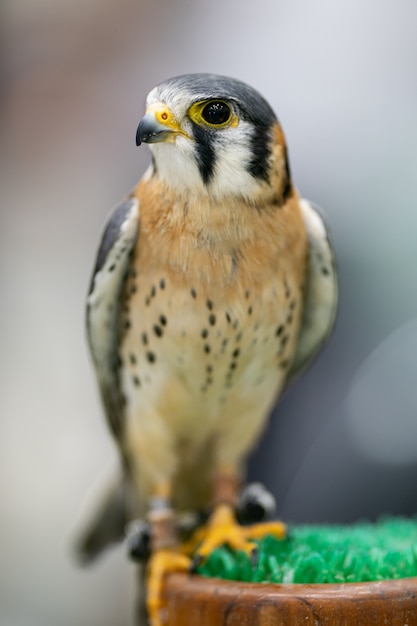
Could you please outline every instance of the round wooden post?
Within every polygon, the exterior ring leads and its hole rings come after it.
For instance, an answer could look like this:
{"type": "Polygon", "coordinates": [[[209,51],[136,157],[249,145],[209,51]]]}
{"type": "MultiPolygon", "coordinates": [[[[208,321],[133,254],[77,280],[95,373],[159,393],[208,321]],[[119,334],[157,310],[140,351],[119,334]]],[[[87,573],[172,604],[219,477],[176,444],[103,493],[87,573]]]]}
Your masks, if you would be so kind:
{"type": "Polygon", "coordinates": [[[385,624],[391,626],[417,626],[417,577],[390,581],[340,584],[284,585],[241,583],[181,574],[172,574],[167,577],[164,589],[164,615],[166,626],[182,626],[189,624],[195,626],[379,626],[385,624]]]}

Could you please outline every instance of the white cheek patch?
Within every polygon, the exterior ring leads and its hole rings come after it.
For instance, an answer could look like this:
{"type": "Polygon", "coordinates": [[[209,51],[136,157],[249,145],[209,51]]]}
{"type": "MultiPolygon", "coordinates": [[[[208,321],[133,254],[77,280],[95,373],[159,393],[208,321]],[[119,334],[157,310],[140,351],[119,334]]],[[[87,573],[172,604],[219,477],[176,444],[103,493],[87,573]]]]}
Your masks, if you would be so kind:
{"type": "Polygon", "coordinates": [[[251,126],[246,122],[240,122],[239,126],[235,128],[229,128],[219,132],[219,135],[213,146],[216,154],[215,167],[214,174],[209,186],[212,193],[217,196],[222,195],[235,194],[247,197],[252,196],[260,182],[256,180],[249,171],[249,165],[253,157],[251,146],[251,126]]]}
{"type": "Polygon", "coordinates": [[[196,159],[194,141],[178,136],[175,143],[168,143],[152,144],[149,146],[155,158],[157,175],[166,182],[169,187],[182,191],[186,189],[200,190],[204,190],[203,182],[201,178],[196,159]]]}

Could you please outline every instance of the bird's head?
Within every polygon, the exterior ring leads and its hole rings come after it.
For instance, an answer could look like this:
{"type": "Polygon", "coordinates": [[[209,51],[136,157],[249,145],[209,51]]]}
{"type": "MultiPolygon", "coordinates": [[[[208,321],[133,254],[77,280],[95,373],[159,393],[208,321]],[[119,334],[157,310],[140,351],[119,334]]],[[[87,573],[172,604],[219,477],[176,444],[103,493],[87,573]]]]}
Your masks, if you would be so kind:
{"type": "Polygon", "coordinates": [[[202,193],[218,199],[228,196],[238,196],[254,203],[269,196],[283,200],[290,193],[291,185],[284,137],[274,112],[264,98],[253,88],[235,79],[209,74],[189,74],[169,79],[156,87],[148,95],[146,112],[137,129],[137,146],[144,142],[149,144],[153,155],[153,174],[163,180],[169,187],[182,191],[190,190],[194,193],[202,193]]]}

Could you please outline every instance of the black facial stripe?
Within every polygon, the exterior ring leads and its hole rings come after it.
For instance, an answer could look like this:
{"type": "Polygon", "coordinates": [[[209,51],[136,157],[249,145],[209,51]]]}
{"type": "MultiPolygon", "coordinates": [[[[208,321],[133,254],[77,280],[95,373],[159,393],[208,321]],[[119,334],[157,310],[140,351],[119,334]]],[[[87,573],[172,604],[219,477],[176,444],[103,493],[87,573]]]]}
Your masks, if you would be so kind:
{"type": "Polygon", "coordinates": [[[158,170],[157,168],[156,161],[153,154],[151,155],[152,167],[152,176],[154,176],[158,174],[158,170]]]}
{"type": "Polygon", "coordinates": [[[288,197],[291,191],[291,174],[287,147],[285,145],[284,149],[285,169],[285,181],[283,187],[283,200],[285,201],[288,197]]]}
{"type": "Polygon", "coordinates": [[[270,133],[271,127],[258,124],[254,129],[251,141],[252,157],[248,165],[248,170],[253,177],[269,182],[269,162],[271,154],[271,138],[270,133]]]}
{"type": "Polygon", "coordinates": [[[216,156],[213,144],[213,139],[210,132],[193,123],[193,134],[196,141],[196,145],[199,171],[204,183],[208,186],[214,174],[216,156]]]}

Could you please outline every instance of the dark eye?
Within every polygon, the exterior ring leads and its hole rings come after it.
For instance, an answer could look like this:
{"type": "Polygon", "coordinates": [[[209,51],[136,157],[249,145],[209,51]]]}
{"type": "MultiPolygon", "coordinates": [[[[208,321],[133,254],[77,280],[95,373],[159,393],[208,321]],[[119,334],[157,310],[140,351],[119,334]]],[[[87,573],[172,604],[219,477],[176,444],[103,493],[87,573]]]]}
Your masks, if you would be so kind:
{"type": "Polygon", "coordinates": [[[228,122],[231,116],[231,110],[228,104],[224,102],[220,101],[211,101],[204,106],[201,112],[202,118],[208,123],[214,125],[220,125],[224,124],[228,122]]]}

